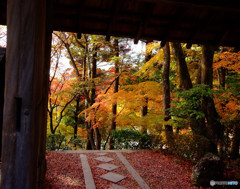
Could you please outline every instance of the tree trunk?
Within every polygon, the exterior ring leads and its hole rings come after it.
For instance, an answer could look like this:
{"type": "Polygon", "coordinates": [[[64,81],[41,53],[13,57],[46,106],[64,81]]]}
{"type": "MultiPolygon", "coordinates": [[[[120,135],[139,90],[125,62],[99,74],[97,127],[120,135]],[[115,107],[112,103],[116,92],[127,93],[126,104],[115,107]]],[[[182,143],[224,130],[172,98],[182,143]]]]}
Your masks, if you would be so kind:
{"type": "MultiPolygon", "coordinates": [[[[148,97],[146,97],[144,98],[145,102],[145,105],[141,107],[141,117],[143,117],[147,115],[148,111],[148,97]]],[[[143,122],[143,125],[142,125],[140,130],[141,134],[147,133],[147,127],[143,122]]],[[[145,63],[146,63],[152,58],[152,54],[149,54],[145,53],[145,63]]],[[[151,42],[149,40],[146,45],[151,42]]]]}
{"type": "Polygon", "coordinates": [[[51,108],[48,113],[49,114],[49,118],[50,128],[51,134],[54,134],[55,132],[53,125],[53,109],[51,108]]]}
{"type": "MultiPolygon", "coordinates": [[[[94,79],[96,78],[97,74],[97,47],[95,47],[94,50],[92,65],[91,74],[92,83],[91,92],[91,104],[92,106],[95,102],[96,94],[95,83],[94,79]]],[[[99,150],[101,149],[101,135],[98,127],[96,127],[95,129],[94,127],[94,132],[96,140],[96,149],[99,150]]],[[[95,117],[94,120],[94,125],[96,121],[95,122],[95,117]]]]}
{"type": "Polygon", "coordinates": [[[218,74],[219,88],[221,88],[225,89],[225,85],[226,81],[225,83],[226,73],[226,69],[222,67],[218,69],[217,72],[218,74]]]}
{"type": "MultiPolygon", "coordinates": [[[[80,97],[79,94],[76,98],[76,103],[74,115],[74,122],[75,120],[74,127],[74,134],[73,136],[75,140],[77,138],[78,124],[79,120],[78,116],[80,112],[80,97]]],[[[77,146],[75,143],[74,145],[75,149],[77,146]]]]}
{"type": "MultiPolygon", "coordinates": [[[[162,79],[163,97],[163,111],[165,116],[164,121],[169,121],[171,118],[169,111],[171,101],[170,94],[170,83],[169,79],[170,65],[170,51],[169,42],[167,42],[163,48],[164,55],[163,68],[162,79]]],[[[170,144],[168,145],[173,145],[173,130],[172,126],[167,124],[166,126],[165,124],[165,131],[167,142],[170,144]]]]}
{"type": "Polygon", "coordinates": [[[83,62],[83,73],[82,74],[83,80],[86,80],[86,77],[87,73],[86,75],[87,69],[87,62],[88,48],[88,36],[85,34],[83,35],[85,39],[85,44],[86,42],[85,46],[85,50],[83,62]]]}
{"type": "MultiPolygon", "coordinates": [[[[94,130],[91,128],[92,129],[88,130],[88,137],[86,149],[89,150],[96,150],[96,148],[94,138],[94,130]]],[[[89,127],[91,127],[90,125],[89,127]]]]}
{"type": "Polygon", "coordinates": [[[99,129],[100,128],[95,128],[94,131],[95,136],[96,140],[96,150],[100,150],[101,148],[101,135],[99,129]]]}
{"type": "Polygon", "coordinates": [[[76,103],[74,115],[75,124],[74,125],[74,139],[77,138],[78,123],[78,115],[80,112],[80,96],[77,96],[76,99],[76,103]]]}
{"type": "MultiPolygon", "coordinates": [[[[115,130],[116,130],[116,122],[117,108],[117,104],[113,104],[112,107],[112,121],[110,130],[109,147],[110,150],[114,149],[114,140],[112,135],[112,131],[115,130]]],[[[114,39],[114,44],[115,56],[118,57],[119,57],[119,52],[118,39],[114,39]]],[[[114,88],[114,93],[117,93],[118,91],[119,82],[119,78],[118,77],[115,81],[114,88]]],[[[115,75],[118,75],[119,73],[119,64],[117,59],[115,62],[115,75]]]]}
{"type": "MultiPolygon", "coordinates": [[[[203,110],[204,113],[207,121],[207,125],[206,129],[207,131],[206,135],[210,141],[209,152],[211,152],[217,154],[217,145],[219,140],[224,138],[223,137],[223,125],[219,122],[220,118],[215,108],[215,105],[212,97],[205,97],[202,104],[203,110]]],[[[203,84],[209,85],[211,89],[213,86],[213,67],[212,69],[214,51],[214,47],[210,45],[203,45],[202,50],[202,55],[203,53],[201,64],[201,68],[202,72],[201,77],[202,81],[200,82],[203,84]]]]}
{"type": "Polygon", "coordinates": [[[173,51],[175,58],[176,61],[178,66],[178,70],[180,78],[180,89],[184,90],[188,90],[192,88],[192,82],[189,74],[187,65],[185,59],[185,58],[181,45],[181,43],[173,42],[172,45],[173,51]]]}
{"type": "Polygon", "coordinates": [[[239,157],[239,153],[240,137],[240,129],[239,125],[235,125],[233,132],[232,148],[231,151],[231,158],[235,159],[239,157]]]}
{"type": "MultiPolygon", "coordinates": [[[[191,89],[193,87],[191,79],[189,74],[187,65],[186,63],[184,54],[180,43],[175,43],[177,42],[173,43],[172,42],[173,52],[179,69],[180,81],[180,89],[184,91],[187,90],[191,89]]],[[[196,117],[192,117],[194,116],[190,117],[190,126],[194,135],[205,135],[205,126],[204,119],[198,119],[197,121],[196,117]]],[[[201,69],[199,69],[200,74],[201,73],[201,69]]],[[[201,110],[196,110],[199,111],[201,110]]]]}
{"type": "MultiPolygon", "coordinates": [[[[141,117],[145,117],[147,115],[148,111],[148,97],[145,96],[144,98],[144,102],[145,101],[143,106],[141,108],[141,117]]],[[[141,131],[140,129],[141,134],[147,133],[147,126],[143,123],[141,127],[141,131]]]]}

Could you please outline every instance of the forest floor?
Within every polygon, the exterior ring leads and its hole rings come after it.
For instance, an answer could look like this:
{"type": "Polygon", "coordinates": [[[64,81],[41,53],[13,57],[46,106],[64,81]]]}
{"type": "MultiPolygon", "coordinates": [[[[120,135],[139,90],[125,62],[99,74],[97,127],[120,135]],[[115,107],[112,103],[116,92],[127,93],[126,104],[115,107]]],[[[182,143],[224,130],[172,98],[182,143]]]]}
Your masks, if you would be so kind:
{"type": "Polygon", "coordinates": [[[99,177],[110,172],[120,174],[126,177],[115,184],[124,188],[135,189],[141,188],[136,178],[127,170],[129,170],[123,163],[119,157],[118,152],[123,155],[133,168],[151,189],[174,188],[180,189],[197,188],[192,186],[190,182],[191,170],[194,164],[192,162],[160,152],[144,151],[95,151],[91,152],[87,151],[70,151],[66,152],[48,152],[46,157],[47,159],[47,169],[45,185],[45,189],[60,189],[67,188],[71,189],[76,188],[82,189],[86,188],[81,161],[80,154],[86,155],[88,163],[89,163],[96,188],[101,189],[114,188],[114,183],[99,177]],[[108,171],[98,167],[96,167],[103,163],[94,158],[103,157],[113,158],[109,163],[120,167],[110,171],[108,171]]]}

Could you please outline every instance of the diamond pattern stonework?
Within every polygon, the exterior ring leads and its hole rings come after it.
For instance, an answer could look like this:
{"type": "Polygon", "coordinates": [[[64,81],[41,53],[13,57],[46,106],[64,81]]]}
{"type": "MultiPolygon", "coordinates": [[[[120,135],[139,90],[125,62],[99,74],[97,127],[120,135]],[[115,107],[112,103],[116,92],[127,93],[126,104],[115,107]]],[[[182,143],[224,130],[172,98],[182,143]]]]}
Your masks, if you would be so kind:
{"type": "Polygon", "coordinates": [[[110,181],[114,183],[116,183],[124,179],[125,177],[126,179],[126,176],[122,176],[122,175],[111,172],[108,173],[100,176],[100,178],[110,181]]]}
{"type": "Polygon", "coordinates": [[[95,158],[95,160],[105,162],[109,162],[113,160],[114,160],[114,159],[107,157],[103,156],[101,157],[95,158]]]}
{"type": "Polygon", "coordinates": [[[106,164],[101,164],[96,167],[98,167],[108,171],[111,171],[119,167],[120,166],[112,165],[114,164],[104,163],[106,164]]]}
{"type": "Polygon", "coordinates": [[[103,156],[109,154],[107,153],[96,153],[96,155],[103,156]]]}

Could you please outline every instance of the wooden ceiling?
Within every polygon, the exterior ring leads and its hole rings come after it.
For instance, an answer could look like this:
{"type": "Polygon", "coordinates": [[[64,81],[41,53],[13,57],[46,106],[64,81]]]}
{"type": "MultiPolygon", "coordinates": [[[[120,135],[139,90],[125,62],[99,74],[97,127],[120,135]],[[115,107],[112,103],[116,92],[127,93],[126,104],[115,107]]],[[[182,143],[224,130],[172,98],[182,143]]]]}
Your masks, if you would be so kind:
{"type": "MultiPolygon", "coordinates": [[[[240,46],[240,7],[237,0],[80,0],[53,0],[51,5],[52,21],[53,30],[105,35],[109,38],[111,36],[116,36],[134,38],[136,43],[140,39],[150,40],[171,41],[177,41],[191,43],[209,43],[217,45],[230,46],[240,46]]],[[[6,24],[6,0],[0,0],[0,24],[6,24]]]]}

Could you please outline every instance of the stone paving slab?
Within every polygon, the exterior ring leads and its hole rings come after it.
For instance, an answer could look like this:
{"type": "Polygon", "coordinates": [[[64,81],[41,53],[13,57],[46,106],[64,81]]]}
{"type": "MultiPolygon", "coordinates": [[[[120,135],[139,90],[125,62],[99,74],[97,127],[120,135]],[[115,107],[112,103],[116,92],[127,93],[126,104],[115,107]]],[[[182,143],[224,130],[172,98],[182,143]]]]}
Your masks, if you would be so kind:
{"type": "Polygon", "coordinates": [[[142,189],[150,189],[150,187],[148,185],[142,178],[138,173],[131,165],[127,160],[120,152],[116,152],[116,154],[118,157],[122,162],[133,177],[137,182],[142,189]]]}
{"type": "Polygon", "coordinates": [[[95,160],[105,162],[109,162],[113,160],[115,159],[113,159],[108,157],[102,156],[101,157],[95,158],[95,160]]]}
{"type": "Polygon", "coordinates": [[[114,183],[116,183],[124,179],[125,178],[127,177],[125,176],[123,176],[119,174],[112,172],[107,172],[109,173],[100,176],[100,178],[110,181],[114,183]]]}
{"type": "Polygon", "coordinates": [[[98,155],[103,156],[109,154],[107,153],[96,153],[96,155],[98,155]]]}
{"type": "Polygon", "coordinates": [[[108,188],[111,189],[128,189],[126,188],[116,184],[113,185],[108,188]]]}
{"type": "Polygon", "coordinates": [[[83,154],[80,154],[81,161],[83,173],[84,174],[84,178],[86,187],[86,189],[96,189],[95,183],[93,177],[90,166],[89,165],[87,158],[87,156],[83,154]]]}
{"type": "Polygon", "coordinates": [[[106,164],[101,164],[96,167],[98,167],[108,171],[111,171],[119,167],[120,166],[117,166],[113,164],[105,163],[106,164]]]}

